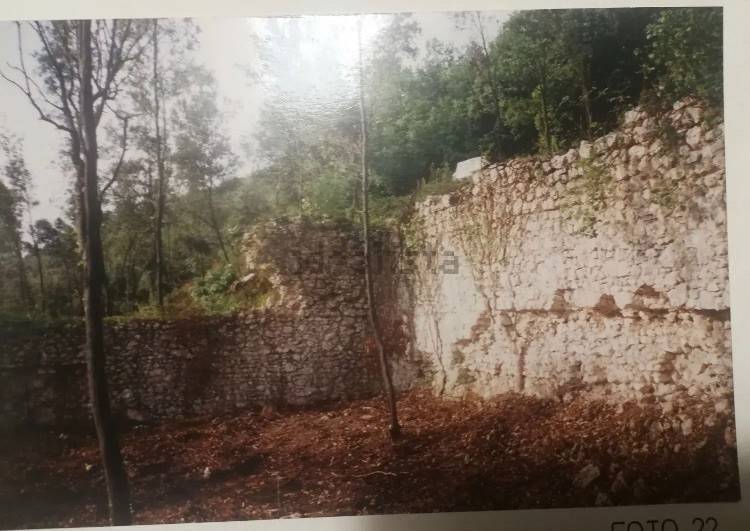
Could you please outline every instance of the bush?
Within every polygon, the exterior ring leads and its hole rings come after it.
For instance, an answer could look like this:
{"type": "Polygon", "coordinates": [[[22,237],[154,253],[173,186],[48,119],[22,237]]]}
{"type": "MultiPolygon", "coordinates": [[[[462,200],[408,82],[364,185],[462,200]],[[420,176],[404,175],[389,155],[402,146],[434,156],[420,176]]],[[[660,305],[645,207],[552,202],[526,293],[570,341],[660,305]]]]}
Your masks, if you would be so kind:
{"type": "Polygon", "coordinates": [[[190,293],[193,299],[209,314],[220,314],[231,313],[239,309],[236,300],[230,295],[230,288],[237,279],[237,275],[230,265],[226,264],[220,267],[210,270],[203,277],[196,280],[193,284],[190,293]]]}

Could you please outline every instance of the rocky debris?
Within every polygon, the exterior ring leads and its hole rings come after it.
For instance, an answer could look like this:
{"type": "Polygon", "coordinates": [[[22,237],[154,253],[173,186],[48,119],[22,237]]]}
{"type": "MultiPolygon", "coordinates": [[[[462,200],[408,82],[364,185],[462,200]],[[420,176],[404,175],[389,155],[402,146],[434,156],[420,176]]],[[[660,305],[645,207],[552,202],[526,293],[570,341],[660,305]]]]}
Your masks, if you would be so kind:
{"type": "Polygon", "coordinates": [[[573,484],[576,488],[583,489],[587,487],[595,480],[601,475],[600,468],[593,464],[588,464],[577,473],[573,481],[573,484]]]}
{"type": "Polygon", "coordinates": [[[701,141],[702,135],[702,130],[700,126],[695,126],[688,130],[686,134],[686,141],[688,145],[692,148],[696,148],[701,141]]]}
{"type": "Polygon", "coordinates": [[[715,406],[715,411],[718,413],[726,413],[732,409],[730,400],[726,398],[721,398],[716,401],[715,406]]]}
{"type": "Polygon", "coordinates": [[[628,485],[625,479],[622,471],[618,471],[615,478],[610,486],[610,490],[612,494],[616,496],[625,492],[628,490],[628,485]]]}
{"type": "Polygon", "coordinates": [[[140,411],[136,409],[128,408],[126,411],[126,417],[128,421],[139,423],[143,423],[147,422],[146,416],[140,411]]]}

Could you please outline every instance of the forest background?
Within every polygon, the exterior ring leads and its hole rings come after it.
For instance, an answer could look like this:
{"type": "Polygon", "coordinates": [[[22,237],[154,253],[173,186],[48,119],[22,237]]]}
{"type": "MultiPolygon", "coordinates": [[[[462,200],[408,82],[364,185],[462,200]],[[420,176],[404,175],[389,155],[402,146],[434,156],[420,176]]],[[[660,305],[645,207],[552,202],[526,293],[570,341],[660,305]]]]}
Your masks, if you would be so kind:
{"type": "MultiPolygon", "coordinates": [[[[242,272],[241,237],[260,222],[301,217],[357,224],[359,216],[360,117],[358,95],[359,72],[351,68],[323,68],[314,76],[300,76],[330,63],[323,58],[348,53],[316,37],[315,28],[304,18],[266,19],[261,31],[246,34],[258,51],[258,62],[236,72],[275,97],[264,99],[253,127],[239,135],[227,126],[235,108],[224,100],[213,71],[200,62],[201,27],[190,20],[132,21],[134,30],[143,36],[102,124],[106,134],[100,135],[100,189],[106,280],[106,307],[108,316],[191,316],[233,312],[263,304],[262,292],[237,288],[242,272]]],[[[394,226],[407,217],[416,199],[462,185],[450,178],[457,161],[480,155],[492,162],[520,156],[554,154],[617,127],[624,111],[639,104],[659,113],[684,96],[693,97],[722,112],[722,12],[720,8],[634,8],[449,14],[440,15],[463,37],[426,38],[421,15],[369,16],[364,71],[372,220],[377,227],[394,226]]],[[[75,202],[72,192],[66,195],[64,212],[56,218],[37,217],[40,190],[49,185],[29,170],[39,139],[21,137],[8,122],[0,137],[0,316],[4,319],[45,319],[82,316],[83,272],[75,229],[75,202]]],[[[32,26],[21,25],[17,63],[0,67],[11,80],[20,57],[35,71],[39,83],[49,82],[49,65],[32,26]]],[[[72,169],[61,155],[57,170],[62,179],[73,182],[72,169]]],[[[337,17],[337,21],[355,35],[355,17],[337,17]]]]}

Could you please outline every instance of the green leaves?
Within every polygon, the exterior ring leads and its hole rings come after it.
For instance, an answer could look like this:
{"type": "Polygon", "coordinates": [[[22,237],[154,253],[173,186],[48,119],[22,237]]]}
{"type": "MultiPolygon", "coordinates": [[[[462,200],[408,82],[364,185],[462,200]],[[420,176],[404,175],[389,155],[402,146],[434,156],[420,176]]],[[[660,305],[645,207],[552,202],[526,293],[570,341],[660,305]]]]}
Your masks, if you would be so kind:
{"type": "MultiPolygon", "coordinates": [[[[403,202],[386,200],[390,196],[404,197],[415,193],[424,183],[441,182],[447,172],[436,173],[434,168],[453,168],[458,161],[482,154],[492,159],[502,153],[503,159],[530,153],[554,153],[577,145],[583,139],[596,137],[615,127],[623,111],[638,104],[643,89],[651,82],[669,104],[688,93],[721,86],[712,74],[721,73],[720,54],[721,28],[712,21],[721,10],[631,8],[627,9],[539,10],[514,13],[498,33],[490,33],[475,13],[465,13],[463,26],[471,43],[463,48],[436,40],[418,46],[420,30],[416,16],[396,16],[381,30],[367,54],[365,87],[368,117],[368,153],[376,203],[399,210],[403,202]],[[709,62],[716,68],[707,75],[704,68],[709,62]],[[710,23],[704,27],[698,22],[707,15],[710,23]]],[[[350,217],[356,213],[356,186],[350,185],[358,170],[359,119],[353,102],[340,108],[338,121],[302,111],[292,115],[283,105],[267,108],[258,151],[271,165],[256,174],[275,191],[271,209],[278,214],[299,213],[313,217],[350,217]]]]}
{"type": "Polygon", "coordinates": [[[702,99],[719,108],[723,100],[723,58],[722,37],[723,31],[722,8],[713,8],[678,8],[661,10],[659,17],[647,28],[646,62],[643,66],[651,88],[662,103],[668,105],[678,99],[688,96],[692,96],[702,99]]]}

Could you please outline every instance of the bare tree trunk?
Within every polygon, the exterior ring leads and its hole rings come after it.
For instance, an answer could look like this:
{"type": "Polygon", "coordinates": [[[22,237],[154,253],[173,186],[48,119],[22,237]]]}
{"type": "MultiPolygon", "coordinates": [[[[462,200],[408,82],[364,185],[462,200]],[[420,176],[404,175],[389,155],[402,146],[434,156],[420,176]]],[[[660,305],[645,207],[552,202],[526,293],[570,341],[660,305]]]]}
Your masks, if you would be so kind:
{"type": "Polygon", "coordinates": [[[581,58],[580,73],[581,95],[584,112],[585,123],[584,125],[586,138],[590,139],[591,141],[593,125],[593,119],[591,105],[591,96],[590,64],[585,56],[581,58]]]}
{"type": "Polygon", "coordinates": [[[36,228],[34,222],[32,212],[32,202],[27,191],[24,191],[24,201],[26,208],[29,223],[28,227],[30,236],[32,241],[32,251],[35,259],[39,281],[41,313],[46,313],[46,291],[43,265],[36,228]]]}
{"type": "Polygon", "coordinates": [[[27,275],[26,274],[26,266],[23,258],[21,237],[18,233],[14,242],[14,252],[17,264],[20,295],[27,312],[32,312],[33,308],[33,299],[27,275]]]}
{"type": "Polygon", "coordinates": [[[75,272],[75,264],[71,265],[67,259],[64,257],[61,258],[63,267],[63,274],[68,293],[71,298],[70,303],[70,312],[72,315],[75,311],[75,309],[78,291],[76,288],[76,284],[74,280],[75,274],[70,271],[75,272]]]}
{"type": "Polygon", "coordinates": [[[169,221],[164,219],[167,215],[166,208],[166,203],[169,190],[168,189],[169,178],[172,173],[169,165],[169,159],[168,146],[169,140],[167,122],[168,110],[166,106],[166,100],[162,99],[160,107],[162,123],[161,134],[161,143],[163,147],[161,154],[162,158],[162,169],[164,177],[163,203],[162,210],[162,222],[161,220],[162,233],[161,237],[162,243],[162,262],[161,266],[162,282],[162,288],[164,291],[169,284],[169,265],[172,261],[170,242],[169,221]],[[164,234],[166,231],[166,253],[164,250],[164,234]]]}
{"type": "Polygon", "coordinates": [[[41,253],[36,235],[36,230],[31,228],[32,247],[37,267],[37,271],[39,279],[40,299],[42,313],[46,313],[46,291],[43,265],[41,253]]]}
{"type": "Polygon", "coordinates": [[[163,312],[164,300],[164,285],[163,272],[164,268],[162,232],[165,202],[165,173],[160,126],[160,105],[158,59],[158,20],[154,18],[153,25],[153,81],[154,103],[154,117],[156,148],[157,170],[157,191],[154,234],[155,272],[155,284],[158,309],[163,312]]]}
{"type": "Polygon", "coordinates": [[[110,520],[113,525],[129,525],[131,521],[129,490],[122,457],[116,435],[110,404],[105,365],[105,353],[103,333],[103,318],[104,312],[103,299],[104,271],[103,252],[100,235],[101,215],[98,193],[98,153],[92,77],[91,20],[78,21],[78,29],[80,76],[80,111],[84,159],[84,175],[85,247],[84,257],[85,275],[84,303],[85,308],[87,373],[93,418],[98,438],[110,509],[110,520]]]}
{"type": "Polygon", "coordinates": [[[358,207],[358,195],[359,187],[356,178],[352,180],[352,193],[351,216],[351,220],[353,224],[356,220],[358,207]]]}
{"type": "Polygon", "coordinates": [[[542,80],[541,87],[540,98],[542,110],[543,131],[546,147],[545,145],[545,150],[547,153],[551,153],[553,149],[550,128],[550,122],[547,97],[547,75],[546,68],[543,67],[541,73],[542,80]]]}
{"type": "Polygon", "coordinates": [[[358,28],[359,45],[360,89],[359,97],[361,129],[361,147],[362,221],[364,245],[364,254],[365,284],[368,309],[369,324],[373,332],[378,353],[380,366],[390,417],[389,433],[392,440],[398,438],[400,434],[400,426],[398,420],[394,388],[381,334],[374,307],[371,264],[371,244],[369,230],[369,187],[367,153],[367,128],[364,91],[364,66],[361,36],[361,18],[358,28]]]}
{"type": "Polygon", "coordinates": [[[542,113],[543,133],[545,141],[545,148],[544,152],[550,154],[553,149],[551,137],[547,104],[545,93],[546,92],[543,88],[540,97],[542,109],[542,113]]]}

